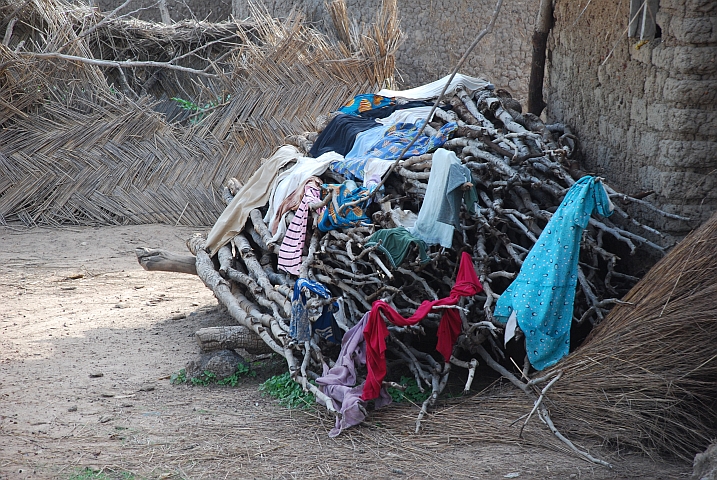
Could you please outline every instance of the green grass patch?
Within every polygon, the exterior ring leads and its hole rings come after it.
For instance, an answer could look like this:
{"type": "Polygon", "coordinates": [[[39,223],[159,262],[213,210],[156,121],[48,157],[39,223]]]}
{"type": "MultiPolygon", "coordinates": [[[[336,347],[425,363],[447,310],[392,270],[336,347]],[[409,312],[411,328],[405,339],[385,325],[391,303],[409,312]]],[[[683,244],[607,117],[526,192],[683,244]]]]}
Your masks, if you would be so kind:
{"type": "Polygon", "coordinates": [[[100,470],[94,470],[89,467],[78,471],[70,476],[67,480],[135,480],[137,477],[133,474],[129,472],[110,473],[100,470]]]}
{"type": "Polygon", "coordinates": [[[170,383],[174,385],[182,384],[186,383],[187,380],[186,375],[186,370],[182,368],[179,372],[175,373],[173,373],[170,377],[170,383]]]}
{"type": "Polygon", "coordinates": [[[260,385],[259,390],[264,394],[272,397],[278,400],[281,405],[290,408],[299,408],[306,409],[314,405],[314,396],[309,392],[304,392],[301,386],[296,382],[292,380],[289,371],[285,373],[271,377],[260,385]]]}
{"type": "Polygon", "coordinates": [[[402,385],[406,386],[406,390],[402,391],[396,388],[390,387],[387,389],[394,402],[400,403],[403,402],[409,402],[417,404],[421,404],[430,396],[431,392],[428,390],[421,392],[416,382],[415,378],[402,376],[399,382],[402,385]]]}
{"type": "Polygon", "coordinates": [[[256,373],[249,365],[239,362],[235,371],[231,376],[219,380],[213,372],[206,370],[197,377],[187,378],[186,369],[182,369],[178,372],[170,376],[170,383],[176,385],[189,383],[196,386],[208,386],[214,384],[218,385],[235,387],[240,383],[242,379],[249,377],[255,377],[256,373]]]}
{"type": "Polygon", "coordinates": [[[212,109],[225,102],[229,102],[230,94],[225,97],[219,97],[215,100],[209,102],[202,106],[190,100],[188,100],[178,97],[172,97],[171,99],[184,109],[193,112],[193,118],[191,118],[190,123],[195,124],[200,123],[207,111],[212,109]]]}

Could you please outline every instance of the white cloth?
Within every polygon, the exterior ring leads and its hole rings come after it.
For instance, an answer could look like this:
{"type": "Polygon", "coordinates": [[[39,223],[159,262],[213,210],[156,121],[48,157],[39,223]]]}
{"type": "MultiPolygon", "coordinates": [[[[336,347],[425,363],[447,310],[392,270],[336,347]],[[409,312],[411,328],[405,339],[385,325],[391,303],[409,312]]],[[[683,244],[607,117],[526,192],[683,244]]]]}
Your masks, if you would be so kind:
{"type": "Polygon", "coordinates": [[[243,230],[247,218],[251,210],[265,205],[271,192],[276,184],[279,170],[291,161],[299,157],[299,151],[293,145],[286,145],[279,148],[270,158],[266,159],[235,196],[231,203],[224,210],[209,233],[206,244],[213,256],[220,248],[229,242],[232,238],[243,230]]]}
{"type": "Polygon", "coordinates": [[[505,328],[504,337],[504,348],[507,344],[515,335],[517,326],[517,317],[516,310],[513,310],[509,318],[505,328]]]}
{"type": "MultiPolygon", "coordinates": [[[[409,100],[426,100],[437,97],[440,94],[450,75],[443,77],[443,78],[425,85],[406,90],[400,91],[384,89],[376,93],[386,97],[397,97],[409,100]]],[[[461,85],[470,93],[487,87],[491,85],[488,81],[478,78],[460,74],[456,74],[446,92],[446,96],[454,93],[457,86],[461,85]]]]}
{"type": "Polygon", "coordinates": [[[373,187],[380,183],[383,176],[389,169],[394,162],[393,160],[385,160],[373,157],[368,159],[364,167],[363,187],[373,191],[373,187]]]}
{"type": "MultiPolygon", "coordinates": [[[[399,123],[416,123],[420,120],[425,120],[432,109],[432,106],[427,106],[423,107],[418,107],[407,109],[402,109],[394,111],[389,117],[375,120],[383,125],[390,126],[399,123]]],[[[431,119],[428,120],[430,123],[431,119]]]]}
{"type": "Polygon", "coordinates": [[[419,211],[417,220],[413,228],[408,229],[411,234],[423,240],[429,245],[439,244],[447,248],[451,248],[454,226],[439,222],[438,219],[442,205],[446,198],[446,188],[451,164],[462,164],[454,152],[439,147],[433,154],[431,170],[425,196],[419,211]]]}
{"type": "MultiPolygon", "coordinates": [[[[338,161],[342,161],[344,157],[336,152],[327,152],[316,158],[308,157],[300,157],[296,158],[296,163],[290,168],[278,175],[276,188],[270,193],[268,210],[264,218],[265,222],[270,225],[278,211],[279,207],[286,197],[290,195],[297,188],[311,176],[319,176],[325,172],[331,162],[338,161]]],[[[285,233],[287,228],[285,222],[279,222],[277,232],[273,240],[275,240],[285,233]]]]}

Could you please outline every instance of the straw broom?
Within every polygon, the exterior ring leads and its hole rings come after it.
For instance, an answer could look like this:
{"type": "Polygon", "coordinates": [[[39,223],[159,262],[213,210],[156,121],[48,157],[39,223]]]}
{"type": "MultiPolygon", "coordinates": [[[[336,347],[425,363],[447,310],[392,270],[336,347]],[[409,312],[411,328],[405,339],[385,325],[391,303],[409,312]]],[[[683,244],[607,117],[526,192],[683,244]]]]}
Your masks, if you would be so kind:
{"type": "Polygon", "coordinates": [[[717,213],[679,244],[648,273],[623,299],[630,304],[616,306],[579,350],[554,367],[552,373],[562,370],[563,378],[553,386],[549,396],[551,414],[563,432],[596,438],[617,449],[628,447],[640,450],[647,454],[666,453],[689,460],[708,445],[717,434],[717,213]]]}

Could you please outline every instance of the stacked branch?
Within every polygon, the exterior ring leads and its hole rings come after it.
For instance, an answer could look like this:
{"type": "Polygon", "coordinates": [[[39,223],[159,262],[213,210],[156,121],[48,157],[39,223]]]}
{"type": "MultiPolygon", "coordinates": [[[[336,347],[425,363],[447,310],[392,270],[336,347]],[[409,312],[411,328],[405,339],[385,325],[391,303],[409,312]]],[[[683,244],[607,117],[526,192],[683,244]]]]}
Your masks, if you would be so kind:
{"type": "MultiPolygon", "coordinates": [[[[308,295],[307,309],[337,302],[342,306],[336,314],[338,326],[346,332],[357,323],[377,299],[385,301],[406,318],[424,301],[447,297],[454,282],[461,252],[470,253],[484,292],[447,308],[459,309],[463,329],[450,359],[436,353],[436,334],[442,311],[437,308],[418,324],[404,328],[388,324],[387,359],[390,381],[405,371],[415,378],[419,390],[431,393],[418,414],[416,429],[446,386],[453,366],[469,370],[465,390],[469,392],[479,359],[508,378],[536,401],[536,414],[552,425],[543,401],[545,391],[553,385],[556,376],[523,381],[516,376],[500,340],[501,326],[493,317],[496,300],[518,274],[524,260],[571,185],[583,175],[575,158],[577,140],[565,125],[546,125],[536,116],[522,112],[521,106],[504,91],[480,90],[471,95],[459,88],[437,113],[427,129],[439,130],[446,122],[457,122],[457,133],[442,146],[453,151],[470,171],[477,191],[476,209],[460,208],[460,228],[455,230],[452,248],[430,247],[425,260],[414,247],[400,265],[394,265],[377,243],[367,247],[367,239],[376,231],[403,225],[406,218],[420,212],[432,168],[432,153],[402,159],[366,208],[369,222],[323,233],[317,227],[317,210],[335,201],[330,193],[313,206],[299,276],[322,283],[332,293],[329,299],[308,295]]],[[[239,324],[259,335],[272,350],[285,358],[292,377],[337,415],[330,400],[311,383],[335,362],[336,348],[317,333],[307,342],[296,342],[289,334],[295,277],[279,270],[277,256],[281,239],[273,238],[263,219],[267,206],[252,210],[243,231],[219,251],[214,261],[203,249],[203,238],[189,240],[189,247],[196,256],[197,273],[239,324]]],[[[625,270],[620,258],[642,250],[662,254],[663,248],[655,242],[655,230],[642,226],[616,205],[614,220],[592,218],[583,236],[573,326],[587,330],[600,323],[607,313],[638,280],[625,270]]],[[[307,152],[315,133],[290,137],[291,142],[307,152]]],[[[339,183],[346,179],[329,169],[321,178],[326,183],[339,183]]],[[[628,201],[638,199],[614,191],[607,186],[610,197],[628,201]]],[[[522,373],[526,379],[530,372],[528,363],[522,373]]],[[[227,189],[225,199],[230,202],[233,193],[227,189]]]]}

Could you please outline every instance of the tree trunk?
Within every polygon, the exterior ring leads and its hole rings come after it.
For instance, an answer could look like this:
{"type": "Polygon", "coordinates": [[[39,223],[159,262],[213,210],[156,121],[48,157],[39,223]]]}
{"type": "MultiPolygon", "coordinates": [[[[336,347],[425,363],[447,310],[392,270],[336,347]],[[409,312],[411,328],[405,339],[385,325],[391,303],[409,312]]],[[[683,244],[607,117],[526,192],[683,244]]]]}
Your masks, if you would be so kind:
{"type": "Polygon", "coordinates": [[[532,39],[532,55],[531,70],[529,82],[528,103],[527,108],[529,112],[539,116],[542,112],[546,105],[543,98],[543,89],[545,66],[547,39],[552,26],[553,7],[552,0],[541,0],[538,17],[532,39]]]}

